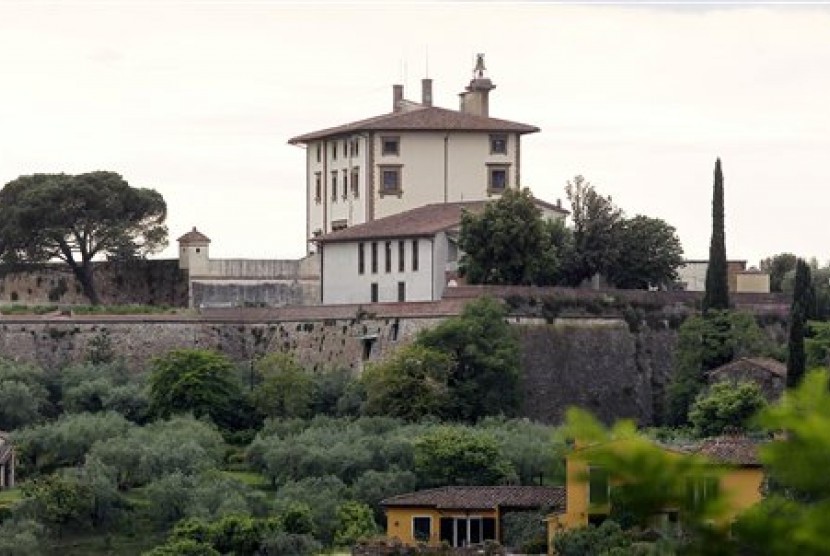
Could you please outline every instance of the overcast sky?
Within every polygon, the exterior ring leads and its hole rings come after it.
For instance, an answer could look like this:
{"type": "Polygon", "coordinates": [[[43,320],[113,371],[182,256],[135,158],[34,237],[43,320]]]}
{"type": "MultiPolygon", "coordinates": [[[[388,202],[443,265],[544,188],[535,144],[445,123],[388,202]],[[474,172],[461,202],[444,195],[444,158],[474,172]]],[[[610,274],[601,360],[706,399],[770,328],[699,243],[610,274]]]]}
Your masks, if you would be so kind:
{"type": "Polygon", "coordinates": [[[291,258],[305,253],[304,150],[286,143],[291,136],[390,111],[392,83],[404,82],[408,99],[419,100],[419,82],[429,68],[437,105],[457,109],[457,95],[469,81],[475,52],[485,52],[489,74],[497,87],[491,94],[491,115],[540,126],[541,132],[523,138],[522,183],[544,200],[564,199],[565,181],[580,173],[628,213],[662,218],[676,227],[688,258],[708,257],[712,176],[715,158],[721,156],[725,176],[727,255],[755,264],[764,256],[784,251],[830,260],[826,227],[830,193],[830,6],[722,5],[593,5],[465,3],[450,4],[309,3],[172,1],[23,2],[0,0],[0,186],[26,173],[116,170],[134,186],[157,188],[168,202],[171,247],[162,254],[174,257],[175,239],[194,225],[212,238],[212,257],[291,258]]]}

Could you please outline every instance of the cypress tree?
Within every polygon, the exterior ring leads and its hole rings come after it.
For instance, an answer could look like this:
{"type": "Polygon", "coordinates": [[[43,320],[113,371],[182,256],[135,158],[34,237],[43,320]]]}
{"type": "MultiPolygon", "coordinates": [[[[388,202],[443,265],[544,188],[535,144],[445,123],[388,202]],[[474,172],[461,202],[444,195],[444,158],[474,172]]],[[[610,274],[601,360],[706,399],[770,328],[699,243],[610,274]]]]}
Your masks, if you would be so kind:
{"type": "Polygon", "coordinates": [[[724,202],[723,179],[720,159],[718,158],[715,165],[712,207],[712,233],[710,247],[709,262],[706,277],[705,293],[703,301],[703,308],[704,314],[710,310],[727,310],[729,306],[728,279],[727,262],[725,244],[724,219],[724,202]]]}
{"type": "Polygon", "coordinates": [[[813,315],[814,303],[814,293],[811,276],[810,268],[804,260],[798,259],[796,266],[793,296],[790,314],[790,322],[788,346],[787,377],[787,386],[792,388],[799,384],[805,372],[805,360],[804,339],[806,322],[813,315]]]}

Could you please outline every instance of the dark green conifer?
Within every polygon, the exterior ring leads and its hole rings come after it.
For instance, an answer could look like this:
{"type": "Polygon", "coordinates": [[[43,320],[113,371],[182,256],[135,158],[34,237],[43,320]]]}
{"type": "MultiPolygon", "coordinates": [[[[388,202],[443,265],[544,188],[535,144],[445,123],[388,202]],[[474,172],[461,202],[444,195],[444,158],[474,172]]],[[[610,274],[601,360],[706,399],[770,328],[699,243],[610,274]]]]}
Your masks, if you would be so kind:
{"type": "Polygon", "coordinates": [[[715,165],[712,207],[712,231],[709,260],[706,277],[705,293],[703,301],[703,308],[704,314],[710,310],[727,310],[729,306],[728,279],[727,262],[725,244],[724,219],[724,202],[723,179],[720,159],[718,158],[715,165]]]}
{"type": "Polygon", "coordinates": [[[788,347],[788,362],[787,387],[794,387],[799,384],[805,372],[805,360],[804,337],[807,320],[814,314],[815,300],[810,268],[803,259],[798,259],[795,273],[793,297],[791,308],[788,347]]]}

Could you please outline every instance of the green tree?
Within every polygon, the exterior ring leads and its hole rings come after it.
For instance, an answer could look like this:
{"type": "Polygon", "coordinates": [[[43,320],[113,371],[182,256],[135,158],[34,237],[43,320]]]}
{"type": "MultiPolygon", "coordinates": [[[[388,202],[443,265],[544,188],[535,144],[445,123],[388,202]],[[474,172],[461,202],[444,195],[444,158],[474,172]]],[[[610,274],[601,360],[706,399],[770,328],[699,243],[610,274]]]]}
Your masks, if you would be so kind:
{"type": "Polygon", "coordinates": [[[170,352],[153,360],[149,383],[150,389],[150,409],[154,415],[165,418],[175,414],[190,413],[197,417],[208,416],[219,426],[224,429],[238,429],[251,409],[246,406],[233,364],[227,357],[211,351],[194,349],[178,349],[170,352]]]}
{"type": "Polygon", "coordinates": [[[252,393],[253,405],[264,415],[270,417],[309,417],[314,394],[314,380],[309,371],[301,367],[290,354],[275,353],[267,356],[256,362],[255,369],[259,382],[252,393]]]}
{"type": "Polygon", "coordinates": [[[611,198],[600,195],[592,185],[581,176],[577,176],[566,184],[566,194],[571,206],[573,225],[573,249],[570,257],[565,266],[566,280],[572,285],[578,285],[598,273],[606,275],[620,258],[620,245],[619,236],[624,218],[623,211],[614,205],[611,198]]]}
{"type": "Polygon", "coordinates": [[[44,527],[38,522],[28,519],[12,520],[6,520],[0,523],[0,556],[42,556],[44,553],[42,542],[45,532],[44,527]]]}
{"type": "Polygon", "coordinates": [[[451,398],[448,383],[453,366],[452,358],[445,353],[416,344],[411,344],[398,350],[388,359],[380,363],[369,366],[360,377],[368,394],[363,411],[368,415],[384,415],[411,420],[418,420],[426,416],[443,417],[450,407],[451,398]]]}
{"type": "Polygon", "coordinates": [[[613,549],[630,547],[632,543],[631,536],[621,529],[619,524],[611,520],[607,520],[599,526],[590,525],[564,532],[555,536],[553,542],[556,554],[560,556],[602,556],[609,555],[613,549]]]}
{"type": "Polygon", "coordinates": [[[766,272],[770,275],[770,290],[773,292],[783,292],[783,286],[784,278],[787,273],[795,270],[796,266],[797,256],[791,253],[782,253],[766,258],[760,261],[759,267],[761,271],[766,272]]]}
{"type": "Polygon", "coordinates": [[[337,510],[337,516],[338,524],[334,538],[334,545],[344,547],[350,547],[360,540],[372,537],[378,533],[378,527],[374,520],[372,509],[367,505],[359,502],[349,501],[341,505],[337,510]]]}
{"type": "Polygon", "coordinates": [[[56,473],[23,483],[22,488],[25,497],[31,502],[33,515],[40,521],[54,527],[60,532],[69,528],[84,528],[90,526],[94,510],[95,501],[93,492],[91,487],[74,477],[61,475],[56,473]]]}
{"type": "Polygon", "coordinates": [[[704,313],[710,310],[727,310],[729,306],[728,271],[725,243],[724,218],[724,197],[723,176],[719,157],[715,163],[712,208],[712,233],[710,246],[709,261],[707,269],[705,291],[703,302],[704,313]]]}
{"type": "Polygon", "coordinates": [[[700,393],[689,411],[689,420],[698,436],[706,437],[719,435],[729,430],[746,430],[752,417],[768,404],[756,382],[742,382],[736,385],[730,382],[718,382],[711,386],[708,391],[700,393]]]}
{"type": "Polygon", "coordinates": [[[804,260],[799,259],[796,264],[794,293],[790,313],[790,320],[788,344],[787,375],[787,387],[795,387],[805,374],[805,327],[808,319],[814,314],[815,300],[815,295],[810,272],[810,268],[804,260]]]}
{"type": "Polygon", "coordinates": [[[37,392],[24,383],[16,381],[0,381],[0,430],[11,430],[37,422],[41,418],[40,409],[47,404],[46,398],[39,396],[37,392]]]}
{"type": "Polygon", "coordinates": [[[820,367],[830,367],[830,322],[809,321],[807,324],[807,334],[804,340],[804,345],[806,362],[805,366],[808,370],[820,367]]]}
{"type": "Polygon", "coordinates": [[[189,539],[173,541],[157,547],[143,554],[143,556],[221,556],[219,552],[213,548],[210,544],[196,541],[189,539]]]}
{"type": "Polygon", "coordinates": [[[501,451],[498,443],[492,435],[468,427],[452,426],[441,426],[415,439],[415,469],[423,483],[436,486],[449,485],[492,485],[517,482],[516,472],[509,461],[501,451]]]}
{"type": "Polygon", "coordinates": [[[652,286],[666,288],[677,280],[677,269],[683,262],[681,244],[674,227],[659,219],[638,215],[632,218],[623,220],[619,226],[617,237],[619,244],[617,251],[617,258],[607,271],[607,278],[616,288],[633,289],[646,289],[652,286]]]}
{"type": "Polygon", "coordinates": [[[74,176],[63,174],[38,174],[20,177],[6,184],[0,192],[0,244],[3,248],[2,256],[7,261],[43,262],[59,258],[69,266],[91,303],[99,304],[99,297],[93,279],[93,261],[96,256],[126,251],[133,256],[144,256],[165,247],[167,242],[166,205],[161,195],[153,189],[132,188],[119,174],[99,171],[74,176]]]}
{"type": "Polygon", "coordinates": [[[433,329],[422,332],[417,339],[417,343],[427,348],[440,351],[451,356],[454,363],[448,382],[451,402],[445,414],[447,418],[472,422],[486,415],[500,414],[515,415],[520,402],[519,383],[519,348],[517,332],[505,321],[506,313],[504,307],[494,299],[482,298],[466,304],[460,316],[445,320],[433,329]]]}
{"type": "Polygon", "coordinates": [[[460,250],[464,252],[460,262],[460,272],[472,284],[502,284],[541,285],[553,283],[558,265],[556,246],[552,242],[553,237],[548,228],[528,189],[518,191],[507,189],[497,201],[486,204],[482,215],[464,211],[462,217],[458,245],[460,250]]]}

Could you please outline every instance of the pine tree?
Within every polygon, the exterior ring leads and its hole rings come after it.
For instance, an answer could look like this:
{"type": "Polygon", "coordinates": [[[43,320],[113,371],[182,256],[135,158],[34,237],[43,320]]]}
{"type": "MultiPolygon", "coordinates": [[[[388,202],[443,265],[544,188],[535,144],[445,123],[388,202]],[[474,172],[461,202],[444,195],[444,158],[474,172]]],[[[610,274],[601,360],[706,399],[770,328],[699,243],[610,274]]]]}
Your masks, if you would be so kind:
{"type": "Polygon", "coordinates": [[[804,260],[798,259],[796,266],[793,296],[790,315],[790,322],[788,346],[788,362],[787,387],[794,387],[799,384],[805,372],[805,359],[804,338],[806,323],[809,318],[813,316],[815,300],[810,268],[804,260]]]}
{"type": "Polygon", "coordinates": [[[724,202],[723,179],[720,159],[718,158],[715,165],[712,207],[712,233],[710,247],[709,263],[707,268],[705,294],[703,301],[703,308],[704,314],[710,310],[727,310],[729,306],[728,279],[727,262],[725,244],[724,219],[724,202]]]}

